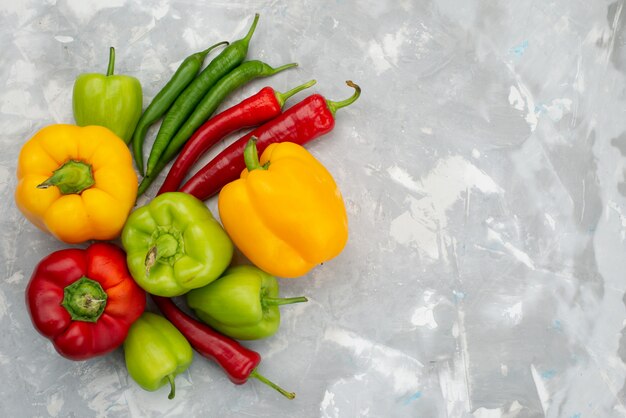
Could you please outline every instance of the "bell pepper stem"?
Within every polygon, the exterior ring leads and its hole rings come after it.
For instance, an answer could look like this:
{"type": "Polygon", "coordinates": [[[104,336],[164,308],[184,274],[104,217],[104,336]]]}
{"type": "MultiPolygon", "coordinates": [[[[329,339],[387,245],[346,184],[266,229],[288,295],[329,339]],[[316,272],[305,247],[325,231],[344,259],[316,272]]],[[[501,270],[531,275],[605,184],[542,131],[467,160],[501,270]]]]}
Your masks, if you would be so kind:
{"type": "Polygon", "coordinates": [[[329,109],[334,116],[336,111],[341,108],[345,107],[351,104],[357,100],[361,93],[361,88],[353,82],[349,80],[345,82],[349,86],[355,89],[355,91],[353,95],[345,100],[336,102],[328,100],[326,102],[329,109]]]}
{"type": "Polygon", "coordinates": [[[83,276],[79,279],[66,287],[64,290],[64,297],[61,304],[67,311],[70,315],[71,319],[75,321],[97,322],[106,307],[107,295],[99,282],[93,280],[83,276]]]}
{"type": "Polygon", "coordinates": [[[265,384],[271,387],[289,399],[294,399],[296,395],[292,392],[288,392],[262,375],[257,372],[256,369],[253,369],[249,376],[250,377],[255,378],[259,380],[265,384]]]}
{"type": "Polygon", "coordinates": [[[268,164],[262,165],[260,163],[258,153],[256,145],[257,139],[254,135],[249,140],[244,150],[244,161],[247,169],[250,171],[257,169],[267,169],[268,164]]]}
{"type": "Polygon", "coordinates": [[[275,92],[275,95],[280,107],[283,107],[286,100],[287,100],[292,96],[303,90],[304,90],[316,84],[316,80],[310,80],[310,81],[294,88],[288,91],[283,93],[279,92],[275,92]]]}
{"type": "Polygon", "coordinates": [[[174,399],[175,395],[175,380],[173,375],[171,374],[167,376],[170,386],[170,392],[168,396],[168,399],[174,399]]]}
{"type": "Polygon", "coordinates": [[[114,47],[110,47],[110,50],[108,67],[106,75],[110,76],[114,74],[115,56],[115,51],[114,47]]]}
{"type": "Polygon", "coordinates": [[[308,300],[307,298],[302,296],[302,297],[280,298],[264,297],[263,300],[264,304],[269,305],[277,306],[296,303],[307,302],[308,300]]]}
{"type": "Polygon", "coordinates": [[[178,240],[174,236],[169,233],[163,233],[156,238],[155,242],[148,252],[145,259],[146,275],[147,277],[151,269],[159,259],[171,257],[175,255],[179,249],[178,240]]]}
{"type": "Polygon", "coordinates": [[[57,169],[53,171],[53,174],[44,182],[36,186],[39,189],[46,189],[52,186],[56,186],[62,195],[71,194],[79,194],[83,191],[93,186],[95,182],[91,165],[81,161],[73,160],[69,160],[57,169]]]}

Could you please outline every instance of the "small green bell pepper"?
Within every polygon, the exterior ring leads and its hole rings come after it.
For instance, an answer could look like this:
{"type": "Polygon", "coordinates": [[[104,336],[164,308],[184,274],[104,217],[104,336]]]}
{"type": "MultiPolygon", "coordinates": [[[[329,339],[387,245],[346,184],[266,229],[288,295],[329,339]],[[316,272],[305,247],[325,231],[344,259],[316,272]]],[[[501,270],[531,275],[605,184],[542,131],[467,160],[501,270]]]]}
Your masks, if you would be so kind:
{"type": "Polygon", "coordinates": [[[107,74],[88,73],[79,75],[75,82],[73,90],[73,111],[75,120],[78,126],[97,125],[107,127],[127,143],[131,138],[142,112],[142,88],[140,82],[134,77],[122,75],[113,75],[115,59],[114,47],[111,47],[107,74]]]}
{"type": "Polygon", "coordinates": [[[144,389],[150,391],[155,391],[169,382],[171,389],[168,398],[173,399],[175,395],[175,376],[185,371],[191,364],[193,357],[192,347],[178,329],[165,318],[150,312],[144,312],[140,318],[133,323],[124,342],[125,359],[129,375],[144,389]]]}
{"type": "Polygon", "coordinates": [[[276,278],[254,266],[246,266],[242,265],[227,269],[222,277],[208,285],[191,291],[186,296],[188,305],[200,319],[218,331],[233,338],[245,340],[252,340],[268,337],[276,333],[280,324],[280,318],[279,305],[308,301],[305,297],[279,298],[279,286],[276,278]]]}
{"type": "Polygon", "coordinates": [[[191,289],[204,286],[218,278],[230,264],[234,248],[231,240],[202,201],[188,194],[179,192],[172,192],[159,195],[148,204],[136,210],[130,215],[122,232],[122,243],[127,253],[127,262],[131,274],[140,287],[152,294],[167,297],[182,295],[191,289]]]}

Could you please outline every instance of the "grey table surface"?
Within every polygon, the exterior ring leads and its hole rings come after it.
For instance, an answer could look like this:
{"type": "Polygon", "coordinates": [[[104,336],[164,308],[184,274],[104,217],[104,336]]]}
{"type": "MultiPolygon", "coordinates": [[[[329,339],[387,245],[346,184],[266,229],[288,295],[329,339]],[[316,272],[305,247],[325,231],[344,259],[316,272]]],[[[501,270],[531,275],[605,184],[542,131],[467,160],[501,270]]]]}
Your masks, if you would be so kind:
{"type": "MultiPolygon", "coordinates": [[[[626,13],[624,1],[509,1],[449,0],[359,1],[276,0],[199,2],[184,0],[87,2],[82,0],[0,0],[0,191],[2,278],[0,282],[0,415],[6,417],[36,416],[71,417],[103,416],[428,417],[625,417],[626,185],[623,174],[626,154],[626,13]],[[259,371],[299,395],[291,402],[256,381],[235,387],[214,364],[197,355],[190,369],[178,377],[177,398],[169,402],[166,389],[146,393],[127,374],[122,351],[81,363],[62,359],[31,325],[24,303],[24,291],[36,262],[52,251],[68,247],[28,223],[14,206],[16,158],[22,144],[38,130],[51,123],[72,123],[71,92],[75,77],[81,72],[104,71],[109,46],[117,47],[117,72],[137,76],[143,85],[146,105],[185,56],[220,40],[233,40],[245,33],[255,11],[262,15],[248,55],[275,65],[296,61],[300,68],[242,87],[223,104],[223,109],[268,84],[281,91],[315,77],[315,91],[337,100],[352,94],[343,82],[351,78],[364,89],[359,102],[338,112],[335,130],[307,147],[333,174],[345,198],[351,234],[343,254],[298,280],[281,280],[283,295],[308,295],[309,303],[283,308],[283,324],[276,337],[248,344],[264,356],[259,371]]],[[[230,135],[211,155],[235,139],[230,135]]],[[[216,213],[215,198],[206,203],[216,213]]],[[[142,204],[156,193],[153,186],[142,204]]]]}

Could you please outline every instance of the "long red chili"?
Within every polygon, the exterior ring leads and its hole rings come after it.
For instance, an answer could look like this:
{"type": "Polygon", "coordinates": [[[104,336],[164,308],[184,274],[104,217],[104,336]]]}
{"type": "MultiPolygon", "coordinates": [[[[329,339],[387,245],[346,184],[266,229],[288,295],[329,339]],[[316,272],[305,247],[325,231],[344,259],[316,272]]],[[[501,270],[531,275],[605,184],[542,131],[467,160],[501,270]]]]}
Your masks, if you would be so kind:
{"type": "Polygon", "coordinates": [[[360,95],[360,87],[349,80],[347,84],[355,89],[355,93],[348,99],[338,102],[329,101],[319,94],[311,95],[273,119],[240,138],[221,152],[183,185],[180,191],[190,194],[202,200],[207,199],[218,192],[225,185],[237,179],[245,166],[243,151],[249,139],[253,136],[257,137],[257,148],[260,155],[266,147],[275,142],[293,142],[302,145],[332,130],[335,124],[334,115],[337,110],[354,102],[360,95]]]}
{"type": "Polygon", "coordinates": [[[255,378],[273,388],[289,399],[294,399],[295,393],[286,391],[257,372],[256,368],[261,360],[260,354],[244,347],[234,340],[218,333],[208,326],[194,319],[179,309],[172,300],[168,298],[151,295],[152,299],[163,314],[187,339],[194,349],[203,356],[214,361],[225,371],[232,382],[239,385],[244,383],[250,378],[255,378]]]}
{"type": "Polygon", "coordinates": [[[248,98],[210,119],[197,130],[187,143],[175,161],[158,193],[160,194],[177,190],[187,173],[203,154],[225,136],[237,130],[257,126],[270,120],[279,115],[286,100],[295,94],[315,84],[315,79],[283,93],[278,92],[269,87],[265,87],[256,94],[248,98]]]}

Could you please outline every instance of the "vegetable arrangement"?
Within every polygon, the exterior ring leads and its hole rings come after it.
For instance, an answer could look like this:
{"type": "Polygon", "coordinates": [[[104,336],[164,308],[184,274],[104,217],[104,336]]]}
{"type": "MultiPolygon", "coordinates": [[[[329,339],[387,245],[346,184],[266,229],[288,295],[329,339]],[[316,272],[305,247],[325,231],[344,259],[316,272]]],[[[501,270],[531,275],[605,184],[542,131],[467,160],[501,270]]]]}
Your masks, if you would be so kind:
{"type": "Polygon", "coordinates": [[[344,249],[348,238],[348,220],[342,196],[330,172],[301,145],[333,130],[336,111],[357,101],[361,89],[349,80],[354,95],[336,103],[316,93],[283,111],[287,99],[315,84],[315,79],[282,93],[268,87],[216,115],[212,115],[232,92],[258,78],[267,77],[298,65],[294,63],[274,67],[257,60],[246,60],[249,45],[260,17],[257,13],[245,37],[233,42],[222,41],[187,57],[142,113],[142,85],[133,77],[113,75],[115,52],[111,47],[107,75],[85,74],[77,76],[72,97],[76,125],[51,125],[40,130],[21,149],[17,171],[16,205],[30,222],[65,243],[78,244],[91,240],[108,241],[120,237],[124,251],[112,243],[97,242],[84,249],[65,249],[48,255],[36,267],[26,290],[26,302],[34,327],[49,340],[63,357],[78,361],[106,354],[123,345],[128,373],[144,390],[153,391],[170,384],[170,400],[175,397],[175,377],[189,369],[195,351],[218,364],[234,384],[243,384],[254,377],[292,400],[295,396],[257,372],[262,356],[235,341],[269,338],[280,330],[280,306],[308,301],[304,296],[280,298],[278,278],[302,277],[318,264],[333,259],[344,249]],[[187,180],[190,171],[204,153],[232,132],[251,128],[187,180]],[[173,165],[154,199],[131,212],[136,200],[175,158],[173,165]],[[162,119],[144,170],[144,143],[149,128],[162,119]],[[219,224],[203,201],[218,193],[219,224]],[[181,310],[171,298],[183,295],[197,319],[181,310]],[[231,265],[235,247],[246,256],[252,265],[231,265]],[[145,310],[148,293],[163,316],[145,310]],[[224,48],[203,70],[204,60],[218,47],[224,48]],[[139,185],[128,144],[130,140],[137,171],[144,177],[139,185]]]}

